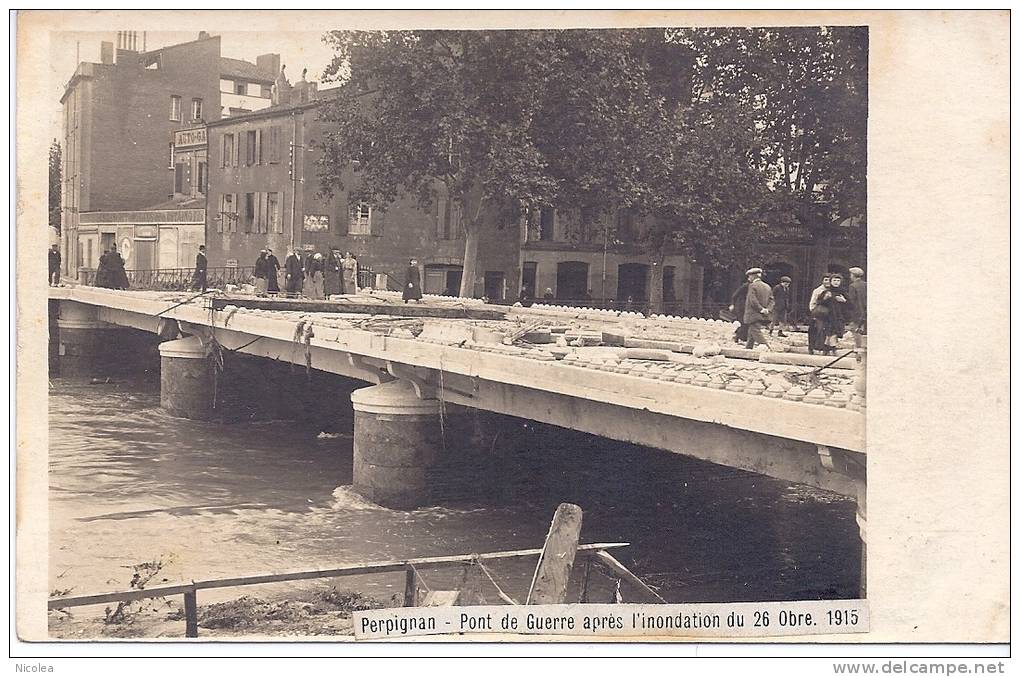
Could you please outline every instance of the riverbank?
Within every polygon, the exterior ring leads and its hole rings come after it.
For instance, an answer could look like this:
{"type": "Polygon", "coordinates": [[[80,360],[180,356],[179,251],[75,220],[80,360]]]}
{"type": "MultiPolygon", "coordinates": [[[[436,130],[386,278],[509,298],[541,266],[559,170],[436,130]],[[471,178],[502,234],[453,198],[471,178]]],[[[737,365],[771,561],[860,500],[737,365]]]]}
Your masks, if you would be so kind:
{"type": "MultiPolygon", "coordinates": [[[[324,584],[275,596],[244,595],[232,600],[198,606],[199,637],[204,639],[266,637],[340,637],[353,635],[352,615],[354,611],[382,608],[391,604],[360,593],[324,584]]],[[[99,612],[93,609],[83,613],[51,611],[49,615],[50,638],[70,640],[137,639],[183,639],[185,635],[184,613],[179,598],[146,600],[117,607],[112,605],[99,612]]]]}

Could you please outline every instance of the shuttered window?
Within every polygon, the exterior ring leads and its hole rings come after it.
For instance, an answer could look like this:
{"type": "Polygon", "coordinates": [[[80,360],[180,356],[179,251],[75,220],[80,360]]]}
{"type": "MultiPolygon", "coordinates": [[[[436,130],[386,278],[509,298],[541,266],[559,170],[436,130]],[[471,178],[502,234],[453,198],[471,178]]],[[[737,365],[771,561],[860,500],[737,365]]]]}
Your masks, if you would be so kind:
{"type": "Polygon", "coordinates": [[[348,231],[349,234],[360,234],[365,235],[372,234],[371,224],[372,216],[372,210],[370,206],[364,203],[360,203],[351,207],[348,231]]]}
{"type": "Polygon", "coordinates": [[[271,192],[266,194],[267,205],[266,208],[268,232],[277,233],[283,233],[282,220],[280,217],[280,209],[282,193],[276,192],[271,192]]]}
{"type": "Polygon", "coordinates": [[[280,126],[276,125],[269,128],[269,150],[268,163],[279,163],[280,159],[280,134],[281,130],[280,126]]]}
{"type": "Polygon", "coordinates": [[[254,131],[248,131],[246,135],[246,148],[245,163],[247,167],[256,164],[257,138],[257,133],[254,131]]]}
{"type": "Polygon", "coordinates": [[[255,201],[255,193],[246,193],[244,196],[243,210],[241,216],[243,223],[245,233],[252,233],[254,223],[255,201]]]}
{"type": "Polygon", "coordinates": [[[226,167],[234,166],[235,151],[234,134],[226,134],[223,136],[222,155],[222,162],[221,166],[226,167]]]}

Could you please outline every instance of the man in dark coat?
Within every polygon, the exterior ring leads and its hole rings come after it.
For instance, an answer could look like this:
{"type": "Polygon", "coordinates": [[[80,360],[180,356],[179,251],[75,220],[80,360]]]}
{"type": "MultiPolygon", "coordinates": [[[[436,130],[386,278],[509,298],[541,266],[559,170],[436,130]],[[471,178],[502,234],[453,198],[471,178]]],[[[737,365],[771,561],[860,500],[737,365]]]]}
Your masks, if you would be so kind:
{"type": "Polygon", "coordinates": [[[127,289],[129,284],[125,268],[125,262],[117,250],[115,243],[111,248],[108,257],[107,262],[109,273],[110,287],[116,289],[127,289]]]}
{"type": "Polygon", "coordinates": [[[746,280],[734,292],[731,297],[731,302],[729,310],[734,316],[739,325],[734,334],[734,342],[741,343],[745,343],[747,339],[747,327],[743,318],[749,284],[746,280]]]}
{"type": "Polygon", "coordinates": [[[852,329],[859,334],[866,335],[867,303],[866,281],[864,279],[864,270],[858,267],[849,268],[851,279],[848,291],[848,299],[852,307],[852,329]]]}
{"type": "Polygon", "coordinates": [[[197,253],[195,267],[193,283],[193,288],[203,292],[207,291],[207,259],[204,245],[200,245],[197,253]]]}
{"type": "Polygon", "coordinates": [[[298,254],[295,250],[291,250],[288,255],[284,263],[285,277],[285,287],[287,296],[291,298],[299,296],[302,287],[304,275],[304,269],[300,258],[298,254]]]}
{"type": "Polygon", "coordinates": [[[267,290],[269,294],[278,294],[280,290],[278,280],[278,272],[281,268],[280,263],[273,253],[272,248],[267,248],[267,259],[266,263],[267,281],[267,290]]]}
{"type": "Polygon", "coordinates": [[[771,287],[761,280],[762,268],[752,268],[747,271],[748,283],[747,297],[743,317],[743,321],[747,328],[748,335],[746,348],[752,349],[758,344],[768,345],[763,329],[771,314],[773,304],[771,287]]]}
{"type": "Polygon", "coordinates": [[[769,334],[771,335],[778,326],[778,334],[781,338],[786,336],[783,330],[788,323],[788,317],[790,306],[790,286],[792,282],[791,278],[787,276],[782,276],[779,283],[772,287],[772,293],[774,301],[774,307],[771,321],[769,334]]]}
{"type": "Polygon", "coordinates": [[[59,284],[61,261],[61,255],[57,244],[53,244],[48,252],[48,284],[54,286],[59,284]]]}

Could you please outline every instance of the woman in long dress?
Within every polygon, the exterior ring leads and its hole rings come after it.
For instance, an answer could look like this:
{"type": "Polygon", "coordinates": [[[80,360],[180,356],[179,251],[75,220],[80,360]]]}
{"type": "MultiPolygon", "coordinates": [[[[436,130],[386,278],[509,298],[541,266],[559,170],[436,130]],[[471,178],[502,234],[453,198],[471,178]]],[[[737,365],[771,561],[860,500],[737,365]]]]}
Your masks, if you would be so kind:
{"type": "Polygon", "coordinates": [[[345,253],[341,266],[343,273],[343,285],[345,294],[358,294],[358,280],[357,261],[349,251],[345,253]]]}
{"type": "Polygon", "coordinates": [[[337,250],[331,249],[327,255],[325,264],[324,279],[324,293],[327,298],[332,295],[338,295],[343,293],[342,271],[341,266],[342,262],[337,250]]]}
{"type": "Polygon", "coordinates": [[[420,277],[417,259],[410,259],[406,274],[403,295],[403,299],[406,304],[410,300],[414,300],[418,303],[421,303],[422,295],[420,277]]]}

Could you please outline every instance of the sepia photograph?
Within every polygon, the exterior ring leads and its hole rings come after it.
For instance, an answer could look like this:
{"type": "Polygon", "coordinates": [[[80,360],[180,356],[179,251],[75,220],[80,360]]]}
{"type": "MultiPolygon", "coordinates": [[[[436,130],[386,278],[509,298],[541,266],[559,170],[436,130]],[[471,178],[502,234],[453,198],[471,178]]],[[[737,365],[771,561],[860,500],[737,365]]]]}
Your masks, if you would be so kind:
{"type": "Polygon", "coordinates": [[[35,413],[43,442],[32,483],[47,517],[27,566],[39,580],[32,639],[54,641],[346,641],[444,635],[455,641],[547,641],[553,636],[680,641],[843,634],[843,642],[863,641],[869,631],[868,481],[869,193],[872,33],[869,23],[803,12],[799,21],[688,21],[589,27],[562,24],[473,27],[414,20],[409,12],[373,27],[332,12],[291,29],[222,21],[164,12],[159,23],[122,10],[109,21],[53,22],[45,30],[31,132],[48,145],[48,236],[18,220],[19,234],[30,234],[31,275],[47,247],[47,285],[37,308],[49,347],[37,369],[48,376],[35,413]]]}

